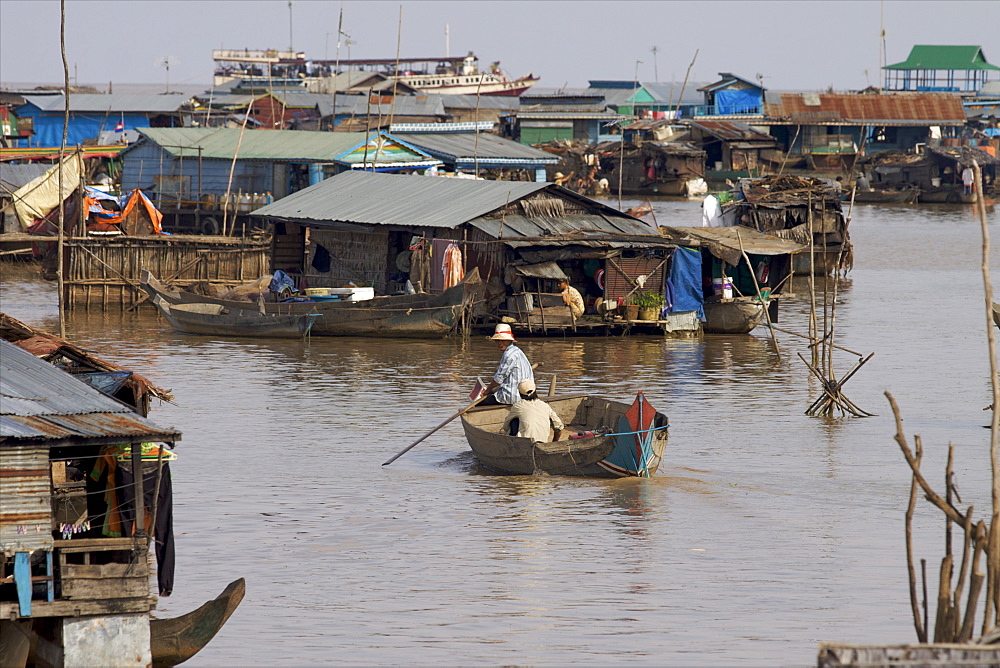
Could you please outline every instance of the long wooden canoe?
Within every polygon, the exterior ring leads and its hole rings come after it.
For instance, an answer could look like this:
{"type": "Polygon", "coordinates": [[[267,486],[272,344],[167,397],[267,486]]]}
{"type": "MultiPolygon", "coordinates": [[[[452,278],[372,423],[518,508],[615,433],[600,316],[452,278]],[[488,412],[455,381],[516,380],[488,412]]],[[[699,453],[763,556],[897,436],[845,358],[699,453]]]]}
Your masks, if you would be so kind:
{"type": "Polygon", "coordinates": [[[245,580],[241,578],[229,584],[217,598],[207,602],[195,610],[179,617],[168,619],[150,619],[150,644],[153,667],[175,666],[189,659],[208,644],[230,617],[245,596],[245,580]]]}
{"type": "Polygon", "coordinates": [[[764,318],[764,312],[765,304],[754,298],[740,298],[715,302],[707,301],[703,304],[706,318],[703,328],[706,333],[747,333],[753,330],[764,318]]]}
{"type": "Polygon", "coordinates": [[[492,406],[472,409],[461,417],[467,440],[478,460],[486,467],[502,473],[524,475],[542,472],[552,475],[599,477],[649,477],[655,473],[661,461],[667,441],[668,416],[656,411],[640,391],[632,405],[586,395],[541,398],[551,406],[566,426],[559,441],[542,443],[503,434],[500,430],[509,410],[509,406],[492,406]],[[576,439],[567,437],[573,433],[593,432],[593,436],[576,439]]]}
{"type": "MultiPolygon", "coordinates": [[[[278,302],[264,301],[266,313],[293,315],[312,313],[322,314],[313,326],[311,333],[318,336],[368,336],[434,338],[446,336],[455,330],[465,309],[477,295],[481,281],[477,268],[472,268],[461,283],[437,295],[427,293],[381,296],[366,301],[278,302]]],[[[140,284],[152,296],[158,295],[171,304],[197,303],[222,305],[231,308],[256,308],[255,304],[205,296],[165,286],[147,271],[143,269],[140,284]]]]}
{"type": "Polygon", "coordinates": [[[171,304],[159,296],[154,296],[153,303],[176,331],[184,333],[203,335],[272,338],[297,338],[307,335],[316,319],[323,316],[312,313],[290,315],[268,314],[246,308],[232,308],[217,304],[171,304]]]}

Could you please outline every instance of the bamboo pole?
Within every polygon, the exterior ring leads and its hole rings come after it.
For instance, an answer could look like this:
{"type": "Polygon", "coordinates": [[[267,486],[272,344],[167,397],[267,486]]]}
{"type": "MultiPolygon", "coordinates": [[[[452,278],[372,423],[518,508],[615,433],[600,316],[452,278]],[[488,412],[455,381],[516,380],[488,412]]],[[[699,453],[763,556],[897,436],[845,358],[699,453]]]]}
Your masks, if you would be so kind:
{"type": "Polygon", "coordinates": [[[982,239],[982,271],[984,286],[988,351],[990,364],[990,378],[993,401],[990,442],[990,454],[992,481],[991,492],[991,514],[989,534],[989,548],[987,552],[987,583],[986,612],[984,618],[984,624],[996,625],[1000,614],[1000,600],[998,600],[998,581],[1000,581],[1000,453],[998,453],[998,442],[1000,434],[1000,383],[998,377],[996,342],[992,318],[993,291],[989,266],[990,256],[990,240],[982,182],[982,171],[977,161],[973,161],[977,206],[981,225],[982,239]]]}
{"type": "Polygon", "coordinates": [[[752,265],[750,259],[743,246],[740,232],[737,226],[736,232],[741,253],[748,266],[755,288],[757,299],[761,301],[767,320],[774,348],[779,362],[781,361],[781,356],[778,344],[774,330],[771,326],[772,325],[769,310],[761,297],[760,288],[752,265]]]}
{"type": "Polygon", "coordinates": [[[60,0],[60,48],[64,77],[64,105],[63,128],[59,156],[58,181],[57,188],[59,203],[57,249],[57,268],[58,310],[60,333],[61,338],[66,339],[65,316],[65,287],[63,277],[65,223],[65,209],[63,195],[63,190],[65,150],[68,138],[69,113],[70,105],[69,74],[66,52],[65,32],[66,24],[65,0],[60,0]]]}

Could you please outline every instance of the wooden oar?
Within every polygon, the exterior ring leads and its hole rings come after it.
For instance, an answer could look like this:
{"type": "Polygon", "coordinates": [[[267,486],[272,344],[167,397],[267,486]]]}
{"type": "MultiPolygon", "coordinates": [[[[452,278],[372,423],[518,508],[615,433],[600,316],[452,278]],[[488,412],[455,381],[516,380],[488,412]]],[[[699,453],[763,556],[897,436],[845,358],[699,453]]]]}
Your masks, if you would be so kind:
{"type": "Polygon", "coordinates": [[[402,450],[394,456],[381,465],[386,466],[390,464],[414,447],[431,435],[446,425],[483,401],[489,394],[481,397],[447,419],[426,433],[414,442],[402,450]]]}

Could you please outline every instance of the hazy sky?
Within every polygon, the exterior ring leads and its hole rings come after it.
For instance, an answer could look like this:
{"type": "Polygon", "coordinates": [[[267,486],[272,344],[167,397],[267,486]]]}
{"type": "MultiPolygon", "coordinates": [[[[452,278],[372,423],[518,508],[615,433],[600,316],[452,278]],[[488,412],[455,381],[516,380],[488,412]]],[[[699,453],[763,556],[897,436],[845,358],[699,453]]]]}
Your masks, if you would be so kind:
{"type": "MultiPolygon", "coordinates": [[[[394,58],[402,6],[401,56],[434,57],[446,54],[445,27],[449,26],[451,55],[474,51],[484,66],[497,59],[512,78],[532,72],[541,77],[538,87],[586,87],[588,79],[631,79],[637,71],[641,80],[680,81],[697,50],[691,81],[715,80],[719,72],[730,72],[754,81],[761,74],[766,88],[855,90],[878,82],[880,22],[885,27],[887,62],[903,61],[914,44],[979,44],[992,64],[1000,64],[1000,1],[926,1],[899,0],[738,2],[512,1],[368,1],[292,0],[260,0],[254,1],[68,0],[66,42],[71,81],[105,86],[109,83],[166,83],[168,74],[161,61],[170,57],[169,81],[173,85],[210,84],[213,66],[211,51],[216,48],[286,49],[290,44],[312,58],[336,57],[338,12],[343,8],[343,29],[353,42],[349,54],[355,58],[394,58]]],[[[1,0],[0,5],[0,83],[60,83],[63,77],[59,46],[59,2],[55,0],[1,0]]],[[[347,46],[342,41],[341,58],[348,58],[347,46]]]]}

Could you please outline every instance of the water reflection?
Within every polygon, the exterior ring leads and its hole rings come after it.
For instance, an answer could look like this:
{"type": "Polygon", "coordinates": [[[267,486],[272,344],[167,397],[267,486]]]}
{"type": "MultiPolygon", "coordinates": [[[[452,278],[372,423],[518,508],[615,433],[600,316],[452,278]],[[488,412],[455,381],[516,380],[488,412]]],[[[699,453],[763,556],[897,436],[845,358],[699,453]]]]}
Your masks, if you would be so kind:
{"type": "MultiPolygon", "coordinates": [[[[425,341],[318,338],[300,341],[207,340],[176,334],[151,313],[72,313],[67,325],[70,338],[174,391],[177,404],[154,407],[151,420],[183,430],[173,471],[178,558],[177,588],[157,609],[164,618],[186,613],[241,575],[248,580],[247,598],[225,627],[191,665],[432,664],[801,664],[814,663],[817,641],[912,642],[909,602],[898,586],[905,574],[901,519],[909,494],[909,475],[892,437],[896,429],[881,392],[891,388],[904,411],[907,431],[924,437],[926,470],[942,470],[947,443],[955,442],[963,499],[987,508],[990,488],[983,406],[989,404],[978,224],[966,209],[859,207],[854,210],[855,269],[838,283],[837,344],[876,356],[844,387],[849,397],[875,418],[809,418],[803,412],[822,390],[795,354],[809,355],[805,340],[779,332],[782,360],[778,365],[765,329],[743,336],[524,339],[542,389],[557,374],[559,393],[589,392],[626,402],[639,389],[670,418],[670,440],[659,473],[648,481],[493,475],[475,462],[459,424],[453,421],[388,468],[379,464],[465,405],[473,379],[494,373],[499,352],[484,339],[425,341]]],[[[31,324],[57,331],[54,283],[0,277],[0,309],[31,324]]],[[[782,301],[779,327],[808,332],[809,294],[796,277],[794,297],[782,301]]],[[[697,202],[655,202],[660,224],[696,224],[697,202]]],[[[940,556],[939,530],[918,532],[914,545],[921,558],[940,556]]],[[[834,361],[839,375],[857,358],[840,350],[834,361]]],[[[819,280],[818,296],[833,292],[819,280]]]]}

